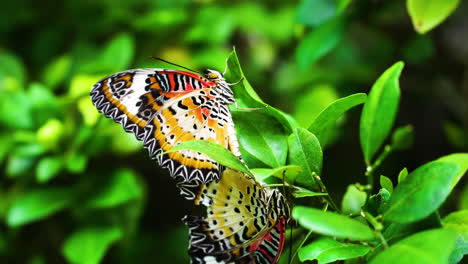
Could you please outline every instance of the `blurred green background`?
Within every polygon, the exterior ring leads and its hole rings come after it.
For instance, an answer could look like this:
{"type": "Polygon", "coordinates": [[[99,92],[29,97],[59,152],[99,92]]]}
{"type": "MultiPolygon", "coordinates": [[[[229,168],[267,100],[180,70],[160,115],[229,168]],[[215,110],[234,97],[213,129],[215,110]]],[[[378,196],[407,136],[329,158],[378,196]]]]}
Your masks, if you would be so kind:
{"type": "MultiPolygon", "coordinates": [[[[434,30],[421,36],[414,30],[404,1],[325,0],[289,1],[136,0],[36,1],[17,0],[3,2],[0,12],[0,263],[80,263],[83,258],[90,264],[102,259],[102,263],[187,263],[187,230],[180,220],[185,214],[200,214],[200,209],[181,198],[168,173],[151,160],[139,142],[111,120],[101,117],[89,100],[89,92],[94,83],[112,73],[132,68],[172,67],[150,59],[153,55],[195,69],[213,68],[223,71],[227,56],[235,45],[246,77],[265,102],[293,115],[301,126],[307,127],[316,115],[331,102],[346,95],[368,91],[378,76],[395,61],[402,60],[406,63],[401,79],[402,97],[396,125],[412,124],[416,138],[411,149],[392,155],[378,172],[395,180],[402,167],[412,170],[423,163],[454,152],[468,151],[468,5],[465,0],[450,17],[434,30]]],[[[342,119],[325,146],[323,179],[331,194],[339,201],[349,183],[364,182],[363,173],[365,169],[358,141],[359,109],[355,109],[342,119]]],[[[468,209],[468,188],[462,182],[446,204],[448,208],[468,209]]]]}

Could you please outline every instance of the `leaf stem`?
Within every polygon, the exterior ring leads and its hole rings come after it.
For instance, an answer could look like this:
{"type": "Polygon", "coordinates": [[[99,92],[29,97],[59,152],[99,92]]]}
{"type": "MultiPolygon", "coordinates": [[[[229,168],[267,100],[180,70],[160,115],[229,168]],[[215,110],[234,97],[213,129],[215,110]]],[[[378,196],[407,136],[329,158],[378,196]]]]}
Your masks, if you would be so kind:
{"type": "Polygon", "coordinates": [[[373,174],[374,172],[388,156],[393,150],[393,147],[390,145],[386,145],[383,151],[374,162],[373,164],[367,166],[365,174],[366,175],[368,180],[369,190],[370,192],[373,188],[374,184],[374,176],[373,174]]]}
{"type": "Polygon", "coordinates": [[[326,197],[325,195],[325,199],[336,212],[341,213],[341,211],[332,198],[328,192],[326,187],[323,183],[321,179],[317,174],[313,172],[312,175],[319,185],[320,188],[322,192],[327,193],[326,197]]]}
{"type": "Polygon", "coordinates": [[[314,231],[309,231],[305,237],[301,242],[299,246],[296,249],[294,253],[290,259],[290,260],[289,264],[291,264],[293,260],[298,253],[299,249],[302,248],[302,247],[308,239],[312,233],[314,231]]]}

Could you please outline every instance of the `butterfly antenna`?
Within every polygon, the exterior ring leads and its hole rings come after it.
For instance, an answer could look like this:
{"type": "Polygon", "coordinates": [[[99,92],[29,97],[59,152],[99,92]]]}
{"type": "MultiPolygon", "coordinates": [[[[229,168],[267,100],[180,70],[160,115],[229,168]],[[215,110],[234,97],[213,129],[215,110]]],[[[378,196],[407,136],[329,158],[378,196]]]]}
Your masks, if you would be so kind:
{"type": "Polygon", "coordinates": [[[173,65],[187,70],[193,72],[197,73],[201,75],[205,75],[203,73],[186,67],[180,65],[166,60],[158,57],[152,56],[149,57],[156,60],[157,60],[173,65]]]}
{"type": "MultiPolygon", "coordinates": [[[[229,58],[227,58],[226,61],[224,72],[222,73],[223,77],[226,73],[228,69],[228,64],[229,58]]],[[[242,76],[241,81],[243,78],[242,76]]]]}

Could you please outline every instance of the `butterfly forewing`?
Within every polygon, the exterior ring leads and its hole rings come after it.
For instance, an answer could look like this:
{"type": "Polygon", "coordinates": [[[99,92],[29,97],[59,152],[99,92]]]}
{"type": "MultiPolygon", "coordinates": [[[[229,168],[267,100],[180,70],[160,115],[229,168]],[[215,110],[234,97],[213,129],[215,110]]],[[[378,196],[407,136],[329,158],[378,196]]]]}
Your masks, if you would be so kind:
{"type": "Polygon", "coordinates": [[[208,140],[224,146],[236,155],[240,156],[238,144],[230,112],[227,104],[232,103],[235,99],[226,97],[225,93],[221,94],[219,87],[229,87],[223,79],[218,83],[193,73],[175,70],[157,69],[135,69],[114,74],[96,83],[91,92],[91,99],[98,110],[106,116],[121,124],[127,132],[135,133],[136,138],[143,141],[152,158],[157,160],[162,167],[168,168],[172,177],[181,178],[183,182],[195,181],[199,183],[206,183],[218,178],[223,167],[205,155],[194,151],[182,151],[165,154],[161,154],[179,143],[191,140],[208,140]]]}

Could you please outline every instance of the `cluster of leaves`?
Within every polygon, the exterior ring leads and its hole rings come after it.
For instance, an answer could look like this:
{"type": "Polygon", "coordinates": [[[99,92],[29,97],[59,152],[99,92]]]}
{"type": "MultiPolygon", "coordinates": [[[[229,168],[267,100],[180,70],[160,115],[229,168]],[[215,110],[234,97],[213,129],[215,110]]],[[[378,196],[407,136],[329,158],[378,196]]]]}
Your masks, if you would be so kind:
{"type": "MultiPolygon", "coordinates": [[[[205,153],[225,166],[237,169],[273,186],[285,186],[292,189],[292,194],[295,198],[322,197],[325,205],[320,209],[299,205],[293,207],[292,217],[309,232],[297,247],[299,261],[316,260],[320,263],[329,263],[338,260],[348,260],[352,263],[362,263],[368,261],[372,263],[412,263],[418,259],[423,260],[430,259],[437,263],[458,263],[468,251],[467,222],[468,210],[453,212],[441,219],[437,211],[468,169],[468,153],[461,153],[445,156],[423,165],[409,173],[404,167],[398,175],[398,184],[394,187],[392,181],[386,176],[380,176],[380,190],[374,195],[373,173],[389,154],[397,150],[404,150],[411,146],[413,138],[411,126],[396,128],[391,137],[391,143],[382,147],[392,129],[397,112],[400,94],[399,77],[403,68],[403,62],[398,62],[384,72],[374,84],[367,99],[365,94],[355,94],[335,101],[322,111],[307,129],[298,126],[290,116],[272,107],[261,109],[263,103],[246,80],[235,88],[238,99],[247,107],[260,109],[247,114],[235,110],[234,118],[242,151],[247,163],[256,168],[250,169],[227,150],[213,143],[205,141],[192,141],[180,144],[169,151],[189,149],[205,153]],[[329,195],[325,186],[320,179],[322,163],[321,135],[336,123],[339,117],[351,108],[364,103],[360,124],[360,140],[365,161],[368,166],[363,176],[367,176],[367,185],[356,184],[350,185],[342,201],[342,207],[338,208],[329,195]],[[310,242],[310,235],[314,233],[320,235],[310,242]],[[285,182],[276,185],[279,178],[285,182]]],[[[235,52],[228,58],[232,77],[243,78],[235,52]]]]}

